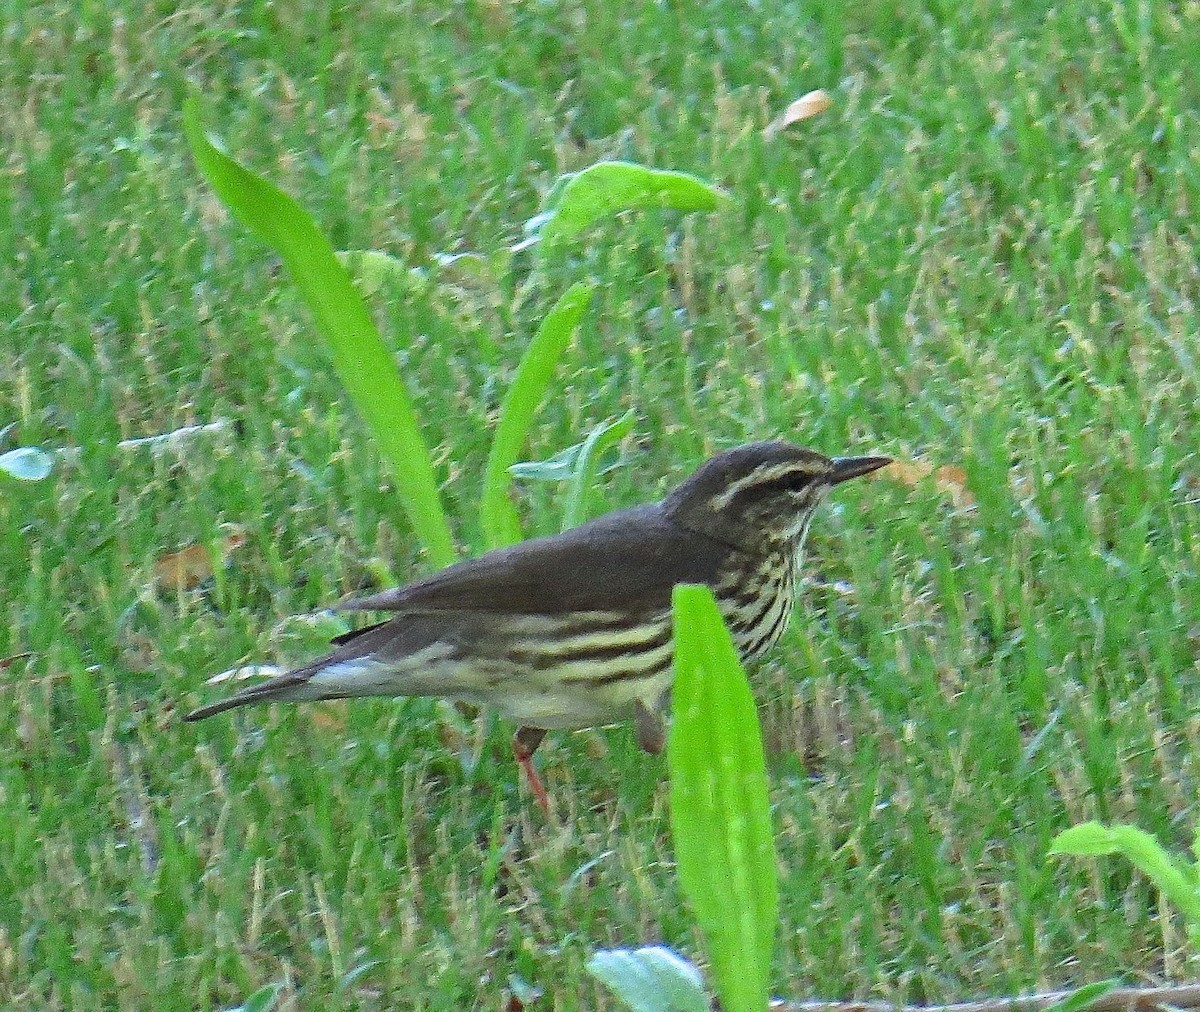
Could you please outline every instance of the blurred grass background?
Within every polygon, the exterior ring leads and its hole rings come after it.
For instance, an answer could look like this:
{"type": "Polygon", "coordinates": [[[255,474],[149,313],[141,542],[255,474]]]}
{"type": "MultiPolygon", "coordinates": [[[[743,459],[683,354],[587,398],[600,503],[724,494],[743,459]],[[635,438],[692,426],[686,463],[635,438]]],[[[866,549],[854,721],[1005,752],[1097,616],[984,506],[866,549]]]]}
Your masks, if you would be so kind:
{"type": "MultiPolygon", "coordinates": [[[[658,497],[712,451],[779,435],[830,453],[880,452],[964,467],[975,508],[957,508],[933,487],[876,482],[840,492],[813,529],[806,587],[791,633],[753,679],[767,737],[782,879],[775,993],[932,1001],[1081,983],[1119,973],[1130,982],[1188,976],[1183,931],[1144,881],[1117,864],[1046,864],[1052,834],[1085,817],[1136,822],[1174,848],[1190,843],[1196,812],[1198,643],[1197,258],[1196,4],[833,3],[824,5],[594,3],[81,5],[8,3],[0,53],[0,420],[9,446],[76,447],[44,482],[0,485],[0,741],[0,999],[24,1007],[228,1007],[275,980],[286,1008],[498,1009],[514,990],[533,1008],[611,1008],[582,965],[594,947],[659,940],[698,954],[667,846],[663,761],[638,754],[628,729],[553,737],[539,757],[563,819],[545,827],[521,793],[500,724],[475,748],[425,700],[252,710],[191,729],[177,712],[212,694],[205,677],[245,662],[292,662],[319,650],[329,623],[303,617],[346,594],[427,571],[373,448],[274,258],[225,215],[186,157],[179,113],[189,80],[206,89],[209,121],[241,159],[301,200],[342,249],[384,249],[418,271],[370,300],[419,410],[464,554],[482,547],[476,509],[496,409],[526,342],[555,298],[577,279],[597,281],[597,294],[532,435],[528,459],[543,459],[630,408],[639,416],[624,459],[590,495],[588,514],[658,497]],[[612,156],[697,173],[732,193],[734,208],[712,216],[644,214],[597,229],[531,283],[529,254],[508,254],[556,176],[612,156]],[[171,590],[155,579],[156,561],[191,545],[221,546],[233,523],[246,540],[197,588],[171,590]],[[116,442],[222,418],[235,424],[174,451],[116,450],[116,442]],[[833,109],[768,141],[761,131],[794,97],[820,86],[833,109]]],[[[562,488],[521,485],[527,532],[558,529],[562,488]]]]}

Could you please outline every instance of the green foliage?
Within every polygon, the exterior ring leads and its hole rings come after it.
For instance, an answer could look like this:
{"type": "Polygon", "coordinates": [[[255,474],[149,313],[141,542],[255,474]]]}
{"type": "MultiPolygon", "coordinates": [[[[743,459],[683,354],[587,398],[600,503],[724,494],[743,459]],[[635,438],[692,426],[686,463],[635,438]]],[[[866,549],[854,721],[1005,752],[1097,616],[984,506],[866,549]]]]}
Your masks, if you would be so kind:
{"type": "Polygon", "coordinates": [[[512,476],[509,469],[517,460],[535,413],[552,379],[559,361],[592,297],[591,289],[579,282],[566,292],[546,316],[538,332],[525,351],[512,384],[504,400],[486,467],[481,505],[481,519],[488,549],[521,541],[520,520],[508,495],[512,476]]]}
{"type": "Polygon", "coordinates": [[[25,481],[39,481],[48,477],[52,470],[53,462],[51,455],[42,450],[32,447],[20,447],[0,454],[0,472],[10,477],[25,481]]]}
{"type": "MultiPolygon", "coordinates": [[[[437,490],[428,451],[403,385],[374,326],[360,292],[351,284],[349,269],[354,271],[365,294],[376,294],[388,279],[412,280],[398,259],[374,250],[336,253],[310,216],[291,198],[238,163],[205,135],[194,95],[185,107],[185,129],[198,165],[231,211],[282,256],[332,350],[342,382],[396,469],[399,492],[414,528],[438,566],[454,561],[453,541],[437,490]]],[[[527,348],[504,400],[486,467],[479,513],[488,549],[521,541],[521,522],[509,497],[511,471],[557,366],[592,297],[590,287],[577,282],[556,302],[527,348]]],[[[597,218],[631,208],[660,207],[686,211],[714,209],[724,194],[693,176],[625,163],[600,163],[561,181],[556,202],[542,224],[542,238],[555,241],[572,237],[597,218]]],[[[573,526],[582,516],[584,490],[594,477],[590,464],[593,450],[623,436],[627,426],[616,437],[598,429],[585,444],[578,479],[573,483],[566,508],[567,526],[573,526]]]]}
{"type": "Polygon", "coordinates": [[[627,162],[611,161],[597,163],[579,172],[560,178],[547,195],[543,210],[526,224],[526,231],[532,240],[540,242],[543,256],[563,241],[574,237],[598,220],[629,210],[657,208],[686,212],[715,210],[729,198],[722,191],[697,177],[683,172],[655,169],[627,162]]]}
{"type": "Polygon", "coordinates": [[[716,992],[727,1012],[762,1012],[766,1009],[778,905],[776,856],[761,737],[755,705],[731,639],[709,587],[682,584],[674,589],[675,680],[673,691],[673,718],[668,749],[671,778],[671,823],[679,877],[706,938],[716,992]]]}
{"type": "MultiPolygon", "coordinates": [[[[247,664],[301,661],[323,644],[301,617],[369,578],[396,583],[419,573],[387,459],[357,415],[306,312],[258,238],[229,222],[179,140],[186,79],[202,80],[211,121],[243,163],[299,200],[340,249],[384,249],[404,266],[369,306],[390,348],[435,457],[446,509],[471,538],[498,404],[546,308],[577,279],[596,289],[522,455],[539,461],[634,408],[639,437],[595,487],[587,513],[652,500],[715,448],[781,434],[830,453],[882,452],[964,467],[974,509],[882,480],[840,490],[814,522],[792,630],[751,677],[763,722],[781,878],[774,986],[794,998],[884,994],[897,1003],[937,1004],[1106,978],[1152,979],[1179,965],[1163,948],[1163,897],[1133,869],[1044,859],[1068,812],[1173,839],[1196,802],[1200,512],[1196,507],[1200,285],[1194,25],[1184,4],[1126,4],[1111,18],[1087,4],[706,4],[699,18],[666,4],[455,4],[428,18],[419,4],[138,6],[9,3],[1,55],[0,430],[55,457],[49,480],[0,480],[0,738],[0,1007],[228,1007],[286,974],[302,1007],[443,1010],[498,1007],[510,972],[544,988],[547,1007],[616,1008],[584,967],[596,947],[653,938],[691,955],[705,950],[675,873],[660,761],[639,754],[626,729],[553,734],[538,760],[568,822],[547,826],[523,807],[501,728],[480,741],[419,701],[276,708],[193,730],[176,721],[206,675],[247,664]],[[687,169],[735,195],[731,213],[638,212],[594,225],[524,281],[530,256],[508,252],[556,177],[602,157],[687,169]],[[216,541],[229,520],[247,533],[216,581],[179,594],[155,591],[151,575],[162,554],[216,541]],[[834,107],[769,143],[760,129],[809,87],[829,90],[834,107]],[[122,443],[225,419],[228,428],[127,451],[122,443]],[[354,966],[373,969],[339,992],[354,966]]],[[[527,530],[558,529],[565,487],[529,481],[518,501],[527,530]]]]}
{"type": "Polygon", "coordinates": [[[606,453],[614,448],[632,431],[637,415],[631,410],[618,419],[605,421],[596,425],[584,440],[565,448],[544,461],[526,461],[511,465],[509,470],[514,477],[529,481],[568,483],[566,503],[561,524],[561,530],[570,529],[587,519],[586,499],[597,478],[614,470],[620,465],[618,461],[603,463],[606,453]]]}
{"type": "Polygon", "coordinates": [[[351,274],[365,298],[376,297],[391,284],[398,284],[403,291],[428,287],[401,260],[384,252],[375,250],[337,251],[336,256],[351,274]]]}
{"type": "Polygon", "coordinates": [[[1084,1012],[1100,999],[1120,986],[1120,982],[1117,978],[1083,985],[1057,1002],[1047,1007],[1043,1012],[1084,1012]]]}
{"type": "Polygon", "coordinates": [[[617,420],[597,424],[580,445],[572,470],[562,525],[564,531],[586,521],[586,498],[601,471],[600,460],[607,450],[617,445],[632,431],[637,415],[631,410],[617,420]]]}
{"type": "Polygon", "coordinates": [[[184,107],[184,128],[196,163],[230,212],[282,257],[330,349],[337,372],[384,454],[390,459],[397,479],[397,493],[417,534],[436,566],[450,565],[457,554],[440,498],[429,452],[399,374],[380,337],[363,300],[326,236],[296,201],[234,160],[208,137],[202,124],[198,99],[193,94],[184,107]]]}
{"type": "Polygon", "coordinates": [[[1197,860],[1193,861],[1169,853],[1152,834],[1131,825],[1120,824],[1108,826],[1095,822],[1087,822],[1070,828],[1057,835],[1050,845],[1049,855],[1094,856],[1117,854],[1123,856],[1148,878],[1184,915],[1193,948],[1200,949],[1200,832],[1192,847],[1197,860]]]}
{"type": "Polygon", "coordinates": [[[265,985],[256,991],[241,1005],[226,1011],[228,1012],[269,1012],[276,1007],[279,996],[283,989],[284,985],[278,982],[265,985]]]}
{"type": "Polygon", "coordinates": [[[694,965],[668,948],[661,946],[648,946],[633,950],[619,949],[598,951],[587,963],[587,970],[598,978],[634,1012],[710,1012],[711,1007],[699,972],[694,965]]]}

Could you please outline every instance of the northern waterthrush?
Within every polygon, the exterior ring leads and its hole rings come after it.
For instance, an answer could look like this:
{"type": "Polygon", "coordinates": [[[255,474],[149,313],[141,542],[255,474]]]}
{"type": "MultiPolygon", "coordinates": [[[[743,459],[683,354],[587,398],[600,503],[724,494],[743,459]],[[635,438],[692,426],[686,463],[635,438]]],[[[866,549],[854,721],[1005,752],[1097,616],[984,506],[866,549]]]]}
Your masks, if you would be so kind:
{"type": "Polygon", "coordinates": [[[664,743],[661,715],[669,703],[673,656],[671,606],[673,585],[686,582],[710,585],[743,661],[758,659],[778,641],[789,621],[803,542],[816,507],[830,486],[868,473],[890,462],[885,456],[832,458],[778,440],[744,445],[710,459],[660,502],[614,511],[575,529],[491,552],[402,587],[340,605],[339,609],[394,612],[394,618],[337,637],[332,654],[188,714],[184,720],[195,721],[244,704],[271,701],[309,701],[373,695],[438,696],[492,707],[520,726],[512,745],[543,808],[547,799],[529,759],[548,729],[575,729],[635,718],[638,743],[648,751],[659,751],[664,743]]]}

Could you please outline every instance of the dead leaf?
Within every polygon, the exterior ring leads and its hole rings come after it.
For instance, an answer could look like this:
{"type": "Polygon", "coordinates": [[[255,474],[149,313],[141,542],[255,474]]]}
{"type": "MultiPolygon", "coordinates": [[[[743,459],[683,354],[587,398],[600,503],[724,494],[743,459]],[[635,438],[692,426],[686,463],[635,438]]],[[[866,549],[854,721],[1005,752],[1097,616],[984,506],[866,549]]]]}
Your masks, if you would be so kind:
{"type": "Polygon", "coordinates": [[[975,502],[974,497],[967,487],[967,476],[964,468],[956,465],[944,465],[934,470],[935,486],[948,494],[955,506],[962,507],[973,506],[975,502]]]}
{"type": "Polygon", "coordinates": [[[464,726],[454,722],[443,720],[439,720],[436,726],[438,737],[443,747],[448,751],[467,756],[471,753],[470,739],[464,732],[464,726]]]}
{"type": "Polygon", "coordinates": [[[216,547],[215,554],[209,545],[195,544],[176,552],[160,556],[154,564],[154,577],[157,584],[169,590],[191,590],[213,576],[214,553],[217,561],[222,562],[235,550],[246,543],[245,531],[239,525],[224,525],[226,533],[216,547]]]}
{"type": "Polygon", "coordinates": [[[807,93],[791,103],[764,131],[765,139],[771,139],[791,125],[824,113],[832,106],[832,100],[828,93],[818,88],[807,93]]]}
{"type": "Polygon", "coordinates": [[[338,733],[344,732],[347,726],[346,705],[344,700],[319,703],[313,706],[310,711],[312,724],[320,730],[338,733]]]}
{"type": "Polygon", "coordinates": [[[895,460],[890,464],[872,473],[870,477],[874,479],[884,478],[896,481],[914,488],[928,478],[932,478],[936,488],[949,496],[954,506],[961,508],[973,506],[975,501],[966,484],[967,478],[965,470],[961,467],[954,465],[943,465],[936,468],[927,462],[914,460],[895,460]]]}
{"type": "Polygon", "coordinates": [[[895,460],[883,467],[864,476],[871,480],[876,480],[884,478],[899,482],[912,487],[917,485],[933,473],[933,466],[923,461],[895,460]]]}

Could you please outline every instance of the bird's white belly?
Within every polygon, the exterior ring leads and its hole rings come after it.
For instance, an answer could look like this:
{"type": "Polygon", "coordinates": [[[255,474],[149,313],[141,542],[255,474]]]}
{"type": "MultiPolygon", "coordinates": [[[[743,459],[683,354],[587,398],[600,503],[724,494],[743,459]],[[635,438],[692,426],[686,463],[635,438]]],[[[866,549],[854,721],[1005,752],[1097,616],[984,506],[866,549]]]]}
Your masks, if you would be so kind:
{"type": "Polygon", "coordinates": [[[576,729],[618,723],[631,717],[636,703],[641,702],[647,709],[654,710],[672,684],[673,670],[669,668],[664,672],[648,678],[588,686],[536,685],[514,677],[503,693],[489,693],[485,695],[458,696],[466,701],[492,707],[502,716],[513,723],[550,729],[576,729]]]}
{"type": "Polygon", "coordinates": [[[572,729],[620,722],[632,716],[637,702],[655,710],[672,683],[673,646],[668,615],[659,616],[631,635],[630,630],[605,628],[603,614],[564,635],[548,654],[539,647],[538,638],[556,630],[554,622],[541,616],[524,617],[510,632],[511,640],[498,640],[489,651],[461,651],[450,643],[436,642],[403,657],[386,661],[370,655],[337,662],[315,674],[294,698],[316,699],[353,695],[439,696],[495,709],[502,716],[516,724],[551,729],[572,729]]]}

